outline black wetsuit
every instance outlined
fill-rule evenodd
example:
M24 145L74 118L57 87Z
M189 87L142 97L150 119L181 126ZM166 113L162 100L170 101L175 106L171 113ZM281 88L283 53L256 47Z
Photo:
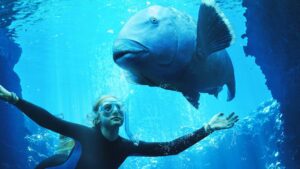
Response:
M124 138L120 137L114 141L109 141L103 136L99 130L78 124L65 121L54 116L45 110L24 100L20 99L15 105L31 119L41 126L66 136L72 138L81 144L82 148L81 154L76 169L117 169L128 156L159 156L174 155L179 153L196 143L208 135L203 128L200 129L192 133L168 142L157 142L153 143L145 142L140 142L138 146L135 145L130 141Z

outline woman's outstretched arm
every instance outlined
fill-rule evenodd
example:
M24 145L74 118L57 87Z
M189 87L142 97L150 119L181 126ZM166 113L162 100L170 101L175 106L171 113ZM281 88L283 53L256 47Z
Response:
M0 85L0 99L1 99L8 102L9 103L14 105L20 110L27 116L35 122L42 127L46 128L53 131L72 138L79 140L84 134L82 133L88 133L90 129L87 127L74 123L68 122L54 116L46 110L42 108L24 100L15 95L14 93L10 92Z
M145 156L159 156L174 155L179 153L185 150L201 140L207 136L211 133L217 130L225 129L233 127L233 126L238 120L238 116L237 116L233 113L230 114L227 118L223 118L223 113L219 113L212 117L212 119L203 127L195 131L194 132L178 138L172 141L168 142L152 142L154 143L146 142L140 142L139 146L132 145L130 155Z

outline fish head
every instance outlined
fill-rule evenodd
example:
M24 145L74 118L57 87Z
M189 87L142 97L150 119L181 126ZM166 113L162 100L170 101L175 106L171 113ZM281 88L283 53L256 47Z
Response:
M152 6L140 11L130 18L128 22L123 27L113 45L113 58L116 64L117 64L124 69L135 74L141 74L149 79L156 81L166 81L168 78L171 79L178 74L189 60L189 54L191 57L194 47L194 42L195 40L194 33L196 29L194 25L192 33L182 32L181 24L179 22L176 10L170 8L158 6Z

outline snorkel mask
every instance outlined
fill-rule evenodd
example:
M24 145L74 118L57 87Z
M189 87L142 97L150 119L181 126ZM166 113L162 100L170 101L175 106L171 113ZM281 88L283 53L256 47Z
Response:
M118 111L123 117L124 113L121 102L117 101L104 101L101 105L100 107L99 105L99 112L103 113L103 115L107 117L111 115L111 113L116 112L114 111Z

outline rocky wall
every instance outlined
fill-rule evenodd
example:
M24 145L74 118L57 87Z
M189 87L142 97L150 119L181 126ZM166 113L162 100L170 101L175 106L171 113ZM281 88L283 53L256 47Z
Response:
M290 0L286 1L278 0L243 0L243 5L246 9L245 16L247 20L246 26L247 28L245 36L248 40L248 45L244 48L245 54L256 57L256 62L261 68L267 79L266 84L271 91L274 98L278 100L281 106L281 112L283 113L285 142L281 148L280 156L283 158L285 165L288 169L300 168L300 123L300 41L300 0Z
M0 127L0 166L1 169L26 169L28 165L27 160L27 142L24 138L27 132L24 123L24 117L22 113L12 106L4 102L0 102L0 120L1 118ZM20 47L16 43L12 41L8 35L8 31L4 28L0 28L0 84L6 88L17 93L17 95L21 96L21 91L20 80L17 74L13 70L14 66L17 62L20 56L22 51Z

